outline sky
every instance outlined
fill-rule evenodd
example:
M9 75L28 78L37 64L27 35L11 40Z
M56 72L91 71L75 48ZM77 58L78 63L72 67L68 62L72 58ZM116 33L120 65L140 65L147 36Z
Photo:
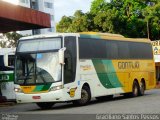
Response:
M54 0L55 16L55 21L58 22L60 21L62 16L66 15L67 16L73 16L74 12L77 10L83 10L81 11L85 13L89 11L90 11L91 2L94 0Z

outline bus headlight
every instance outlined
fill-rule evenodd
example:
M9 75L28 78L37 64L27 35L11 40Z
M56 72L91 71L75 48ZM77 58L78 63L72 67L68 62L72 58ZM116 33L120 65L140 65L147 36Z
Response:
M55 86L50 88L50 91L54 91L58 90L63 89L63 85L58 85L60 86Z
M14 91L19 93L23 93L22 89L20 88L14 88Z

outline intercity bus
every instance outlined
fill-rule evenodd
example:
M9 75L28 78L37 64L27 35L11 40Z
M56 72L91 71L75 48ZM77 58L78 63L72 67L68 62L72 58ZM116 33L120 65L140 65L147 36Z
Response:
M0 51L0 91L2 96L6 97L7 101L15 101L16 99L15 93L14 90L14 64L15 48L1 48Z
M156 83L155 76L155 66L153 58L152 47L150 40L146 39L140 39L126 38L120 35L115 34L103 33L98 33L91 32L87 33L58 33L46 35L41 35L25 37L20 39L17 48L16 52L15 67L15 85L16 99L18 103L27 103L31 102L36 103L39 107L43 109L50 108L56 103L61 102L73 102L74 104L85 105L94 97L98 99L109 98L117 94L121 94L130 95L135 97L144 95L145 90L154 88Z

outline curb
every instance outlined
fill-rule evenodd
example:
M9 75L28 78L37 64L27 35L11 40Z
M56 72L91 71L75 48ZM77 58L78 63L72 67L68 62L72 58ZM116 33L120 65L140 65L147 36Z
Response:
M0 103L0 107L12 106L16 104L15 102L2 102L4 103Z

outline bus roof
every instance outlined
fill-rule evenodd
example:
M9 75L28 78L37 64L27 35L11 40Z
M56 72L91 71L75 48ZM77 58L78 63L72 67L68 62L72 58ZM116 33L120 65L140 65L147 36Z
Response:
M43 34L30 36L24 37L23 37L19 40L23 40L34 39L40 38L53 37L57 37L70 36L79 36L79 33L52 33L48 34Z
M125 41L138 42L142 42L151 43L151 41L149 39L145 38L127 38L121 35L117 34L105 33L91 32L82 32L80 35L80 37L87 38L95 38L99 39L112 40Z
M139 42L145 42L150 43L151 41L149 39L145 38L127 38L121 35L117 34L106 33L92 32L82 32L80 33L53 33L47 34L35 35L26 37L22 37L20 40L34 39L39 38L53 37L57 37L72 36L76 36L84 38L95 38L99 39L112 40L124 41Z

